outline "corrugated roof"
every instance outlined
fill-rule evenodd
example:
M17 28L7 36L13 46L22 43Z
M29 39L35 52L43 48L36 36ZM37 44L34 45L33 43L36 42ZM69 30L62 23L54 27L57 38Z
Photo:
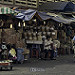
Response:
M50 11L54 10L59 11L63 11L68 4L69 4L69 9L70 7L70 6L73 7L71 5L74 3L70 2L45 2L47 3L43 3L43 4L39 6L39 10L43 10Z

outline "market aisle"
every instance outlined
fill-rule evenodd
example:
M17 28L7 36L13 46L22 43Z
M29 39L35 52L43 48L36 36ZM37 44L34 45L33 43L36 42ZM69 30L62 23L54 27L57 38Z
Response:
M31 59L30 61L25 61L25 63L24 64L20 64L14 65L13 70L11 71L0 71L0 75L75 75L75 63L73 61L73 57L72 59L73 55L63 55L65 56L61 56L56 59L58 60L38 60L34 59L36 60Z

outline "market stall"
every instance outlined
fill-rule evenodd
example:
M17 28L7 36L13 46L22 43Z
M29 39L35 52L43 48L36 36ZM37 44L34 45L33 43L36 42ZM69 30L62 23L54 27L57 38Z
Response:
M4 36L5 38L7 34L4 35L4 33L7 33L4 31L10 28L10 24L12 24L12 20L10 20L9 19L10 14L14 14L14 11L8 7L6 7L2 6L1 8L0 6L0 70L7 69L5 70L9 69L12 70L12 62L14 61L10 60L9 61L8 55L9 57L9 51L7 47L6 46L6 42L4 38ZM8 31L8 36L10 34ZM9 20L9 24L7 21Z
M13 64L12 66L12 61L10 60L2 60L4 61L0 61L0 70L12 70Z
M53 23L54 25L53 21L51 24L51 20L49 23L49 18L50 20L52 16L47 15L45 12L40 12L35 10L29 9L24 11L23 10L15 16L17 17L15 18L22 19L23 20L23 24L21 26L21 22L19 22L20 25L23 29L23 31L21 29L20 33L22 31L23 33L23 37L25 40L25 44L26 42L27 48L31 49L30 50L30 57L38 57L36 58L40 57L41 48L42 50L43 48L42 49L43 42L42 41L42 37L48 35L53 35L51 36L53 39L57 39L57 30L54 30L54 29L53 25L54 27ZM24 24L25 26L26 27L23 26Z

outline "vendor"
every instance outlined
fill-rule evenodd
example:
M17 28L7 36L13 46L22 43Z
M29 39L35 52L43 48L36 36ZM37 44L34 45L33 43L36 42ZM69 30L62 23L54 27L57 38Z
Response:
M0 61L2 58L2 53L1 44L0 47Z
M1 46L2 50L7 50L7 47L5 41L4 43L3 41Z
M2 42L1 46L2 54L2 59L8 59L8 52L7 47L5 42Z
M55 58L53 58L54 56L53 43L52 39L48 34L45 41L45 45L44 46L46 47L44 47L46 55L45 56L47 59L48 53L49 51L51 54L50 58L51 60Z

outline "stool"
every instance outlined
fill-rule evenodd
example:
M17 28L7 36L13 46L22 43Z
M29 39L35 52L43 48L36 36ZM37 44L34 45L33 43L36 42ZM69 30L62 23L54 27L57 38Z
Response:
M51 54L50 50L49 52L48 50L48 54L47 58L50 58Z
M39 56L39 51L37 49L33 49L31 53L31 57L35 57L38 58Z

